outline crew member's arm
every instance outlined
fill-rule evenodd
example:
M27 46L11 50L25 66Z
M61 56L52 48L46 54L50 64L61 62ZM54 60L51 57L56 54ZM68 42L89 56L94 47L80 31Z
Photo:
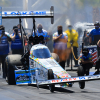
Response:
M10 35L10 36L13 42L14 41L15 41L16 34L14 33Z
M3 35L7 36L7 40L10 42L12 40L8 32L4 32L6 33Z
M68 41L68 37L67 33L63 32L64 36L64 40L65 38L67 43Z
M100 48L100 39L97 43L97 44Z
M0 41L3 36L3 33L0 37Z
M19 38L21 39L21 33L18 33Z
M61 33L58 37L55 32L53 35L53 41L56 42L57 42L62 35Z
M89 44L92 44L92 39L93 38L89 37Z

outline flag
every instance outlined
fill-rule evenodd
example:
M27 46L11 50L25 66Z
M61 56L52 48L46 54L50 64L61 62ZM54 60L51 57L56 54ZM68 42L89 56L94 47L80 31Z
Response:
M98 54L97 49L97 45L93 45L91 46L84 46L84 48L88 48L89 49L89 53L93 54L92 55L92 60L94 63L95 66L97 60Z
M97 60L97 50L91 53L92 55L92 60L94 63L95 64Z
M94 66L97 60L98 55L97 52L97 47L92 47L91 45L91 48L88 48L90 53L92 54L92 61L94 62Z

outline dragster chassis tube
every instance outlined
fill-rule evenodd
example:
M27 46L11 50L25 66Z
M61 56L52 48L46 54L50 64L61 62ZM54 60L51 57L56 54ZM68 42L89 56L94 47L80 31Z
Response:
M99 80L100 78L100 74L96 75L86 76L72 77L59 79L55 79L42 81L38 80L37 84L38 86L41 85L47 85L54 84L67 83L75 82L86 81Z

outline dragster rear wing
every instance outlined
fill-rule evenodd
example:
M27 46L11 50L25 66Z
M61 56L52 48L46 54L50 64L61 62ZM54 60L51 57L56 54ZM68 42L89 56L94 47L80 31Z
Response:
M37 83L38 87L40 85L47 85L54 84L67 83L76 82L85 81L89 81L96 80L100 79L100 74L96 75L91 76L93 75L89 76L85 76L73 77L61 79L55 79L43 81L38 81Z
M12 18L10 19L15 18L51 18L51 22L53 25L54 21L54 8L55 7L51 6L50 11L2 11L2 19L5 19Z

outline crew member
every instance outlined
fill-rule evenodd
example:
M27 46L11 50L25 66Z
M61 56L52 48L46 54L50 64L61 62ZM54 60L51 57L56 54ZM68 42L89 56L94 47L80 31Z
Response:
M9 35L9 33L5 32L5 29L3 25L0 25L0 63L2 64L3 74L3 78L6 78L5 69L6 71L5 66L5 59L9 52L9 41L11 41L11 39Z
M21 35L22 34L18 33L18 28L19 27L15 26L13 28L13 34L11 34L11 40L12 38L11 45L12 54L23 54L23 46L22 42Z
M97 45L98 40L99 42L100 36L100 27L99 29L100 24L99 21L97 21L94 23L95 29L92 30L89 35L89 41L90 45ZM100 47L97 46L98 54L99 57L100 55Z
M85 47L82 51L82 54L80 58L80 63L82 66L84 70L84 74L89 75L89 72L90 68L94 67L93 66L92 56L90 52L89 54L89 50L86 48Z
M76 59L78 58L77 55L78 41L78 32L72 28L72 25L68 25L68 29L64 32L68 35L68 40L67 45L68 51L71 51L71 46L73 46L73 49ZM71 57L70 56L71 56L69 52L69 58L67 61L67 67L69 67L69 65ZM78 61L74 59L75 65L74 67L78 67Z
M53 35L54 46L53 44L54 50L53 52L57 54L59 57L59 64L63 67L61 68L65 69L65 64L67 57L67 34L63 32L63 30L62 26L58 26L57 29L57 33L56 31Z
M44 38L45 44L50 40L50 36L49 36L47 31L43 29L43 28L42 24L38 24L37 26L37 30L35 35L33 31L33 38L36 34L36 36L43 36Z

